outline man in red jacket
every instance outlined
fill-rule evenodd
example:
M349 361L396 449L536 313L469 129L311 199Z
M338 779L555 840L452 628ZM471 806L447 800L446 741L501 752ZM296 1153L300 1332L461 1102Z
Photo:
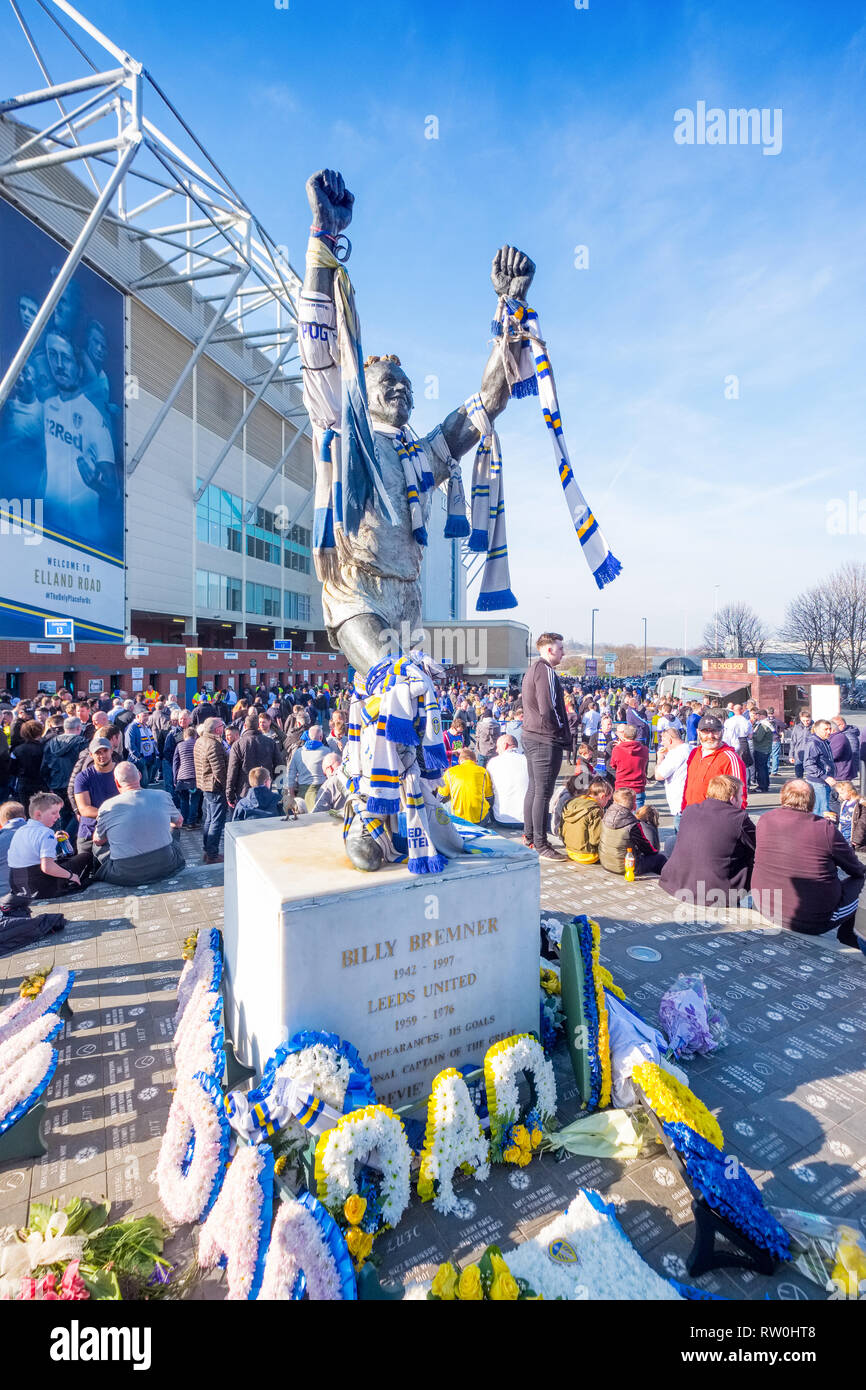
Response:
M699 746L691 752L687 762L682 808L705 800L709 783L715 776L726 775L738 778L743 785L742 808L747 808L747 778L744 764L736 752L723 742L723 724L715 715L704 715L698 723Z
M636 810L644 805L649 751L647 745L640 741L638 728L633 725L626 725L619 730L620 740L613 748L609 761L610 768L615 774L615 790L629 789L634 792Z

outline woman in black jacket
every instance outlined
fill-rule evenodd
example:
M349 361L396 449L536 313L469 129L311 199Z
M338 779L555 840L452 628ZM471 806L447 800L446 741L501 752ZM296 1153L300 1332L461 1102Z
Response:
M12 774L15 779L15 797L27 808L30 797L45 789L41 773L42 760L45 747L42 725L35 719L23 724L20 731L21 740L13 749L11 755Z

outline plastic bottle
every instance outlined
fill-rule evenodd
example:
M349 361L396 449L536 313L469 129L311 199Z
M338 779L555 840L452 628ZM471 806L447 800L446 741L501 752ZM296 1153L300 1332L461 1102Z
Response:
M634 882L635 876L635 856L633 851L630 847L626 852L625 859L625 868L624 875L625 881L630 883Z

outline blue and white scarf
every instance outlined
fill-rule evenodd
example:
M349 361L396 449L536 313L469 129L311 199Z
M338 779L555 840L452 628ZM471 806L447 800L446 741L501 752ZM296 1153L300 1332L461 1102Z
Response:
M306 266L333 270L338 339L340 350L341 402L341 432L329 430L323 435L316 485L313 549L319 576L337 578L340 560L350 562L351 550L343 537L356 534L365 509L377 493L385 515L396 526L397 518L385 486L376 452L366 392L359 321L355 304L354 291L346 269L319 238L312 238L306 254Z
M414 538L419 545L427 546L428 536L424 522L421 497L434 487L434 478L427 465L427 458L423 448L407 425L394 436L394 444L403 467L411 524Z
M421 785L422 777L438 778L447 763L436 691L419 655L386 660L372 669L365 682L355 675L355 695L349 713L349 733L344 765L351 794L345 811L344 838L355 814L361 814L366 829L376 838L390 863L406 858L410 873L441 873L446 861L433 846ZM408 769L403 767L398 746L418 747L424 768L414 761ZM401 832L397 817L405 814L405 838Z
M539 395L557 463L561 485L585 557L599 588L613 581L621 571L622 565L610 551L594 516L575 479L564 436L554 380L545 342L541 336L537 313L517 299L501 297L492 328L494 335L502 338L504 365L512 396ZM510 350L516 339L520 342L516 364Z
M476 605L477 611L491 611L517 607L517 600L511 589L507 550L501 452L499 439L486 412L480 395L476 392L463 404L467 415L481 437L476 452L473 470L471 498L471 531L468 543L468 550L487 553L481 587Z

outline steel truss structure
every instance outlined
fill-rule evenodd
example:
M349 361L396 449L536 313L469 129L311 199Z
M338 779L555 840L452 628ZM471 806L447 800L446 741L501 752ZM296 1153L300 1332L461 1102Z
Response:
M151 249L154 269L124 285L125 290L161 314L153 294L169 286L188 285L209 319L194 344L193 351L126 466L127 478L135 472L203 353L211 346L242 343L249 348L249 373L242 380L251 396L194 495L196 503L214 479L262 398L293 425L293 436L243 518L249 524L304 432L308 418L295 388L300 381L297 347L297 298L303 281L289 263L285 249L275 242L151 74L65 0L7 0L45 85L0 103L0 125L16 124L14 156L0 164L0 185L15 203L15 193L50 203L57 199L27 175L50 166L72 164L93 190L93 200L74 210L82 217L81 230L0 384L0 410L102 221L111 224L131 241L141 241ZM76 76L54 82L46 51L24 13L25 2L45 22L56 62L75 65ZM480 578L485 558L469 551L464 543L459 550L468 588ZM283 528L289 530L301 520L315 493L311 488ZM38 129L22 123L41 115L45 123Z
M44 85L0 103L0 125L14 125L14 153L0 164L0 186L11 199L59 201L30 175L49 166L73 165L86 190L81 207L63 206L81 218L81 229L0 384L0 410L101 223L111 223L120 236L149 246L152 269L122 287L159 313L154 296L168 286L189 285L203 322L192 352L125 468L128 477L137 469L203 353L220 344L245 345L240 378L251 396L195 495L196 502L214 478L262 398L293 424L293 437L243 518L249 522L304 432L307 418L298 394L297 297L302 282L286 256L144 65L117 46L66 0L34 0L31 15L46 27L47 38L38 43L33 26L23 12L24 0L8 0ZM55 81L48 62L74 68L76 75ZM287 526L297 523L313 495L310 491Z

